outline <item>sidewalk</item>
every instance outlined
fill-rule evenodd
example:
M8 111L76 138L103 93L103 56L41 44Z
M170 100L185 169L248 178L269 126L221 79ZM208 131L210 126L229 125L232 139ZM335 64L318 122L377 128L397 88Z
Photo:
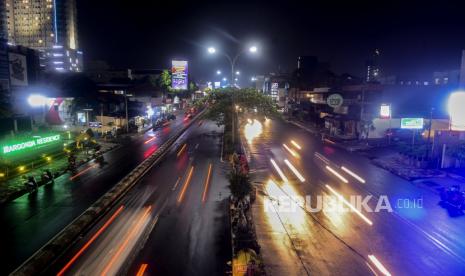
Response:
M0 204L2 204L15 199L21 196L26 193L25 186L24 188L25 179L29 176L34 176L39 186L43 185L41 182L41 175L45 169L49 169L55 177L57 177L65 173L68 165L67 155L63 155L58 158L54 159L50 163L41 165L20 175L14 177L5 181L0 182ZM91 160L91 158L83 152L79 152L76 157L77 166L80 166L87 162ZM106 152L117 147L118 144L109 142L99 141L99 143L101 146L101 151Z

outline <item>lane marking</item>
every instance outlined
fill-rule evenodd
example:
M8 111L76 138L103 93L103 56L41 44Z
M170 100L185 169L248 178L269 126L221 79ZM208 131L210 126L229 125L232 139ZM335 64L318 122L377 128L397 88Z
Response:
M64 275L64 274L71 266L83 253L100 235L116 218L123 210L125 205L121 205L115 212L99 230L92 236L90 240L87 241L84 245L71 259L57 274L57 276L59 276Z
M108 274L108 272L113 265L116 260L121 254L129 242L133 237L137 231L139 231L142 225L146 218L150 213L152 206L148 206L145 211L142 215L138 220L135 226L136 227L131 228L131 230L124 241L119 247L115 254L107 264L101 274L99 274L103 276Z
M391 276L391 274L383 265L374 255L368 255L368 257L372 263L376 266L381 273L386 276Z
M282 144L283 146L292 156L297 157L298 157L298 154L291 149L285 144Z
M175 184L172 189L173 192L177 187L181 179L181 177L179 176Z
M184 144L180 150L178 151L177 156L178 158L180 156L185 149L187 145L188 144Z
M343 166L341 166L341 169L356 179L360 182L362 183L366 183L364 179L359 176L345 167Z
M205 181L204 190L202 197L202 202L205 202L207 193L210 180L211 173L212 169L212 164L210 163L208 168L208 172L207 177Z
M140 267L136 275L137 276L143 276L145 272L145 271L147 268L148 264L144 263L140 266Z
M185 182L184 183L183 187L177 201L178 201L178 203L182 202L183 199L188 186L189 186L190 181L193 173L194 167L193 165L190 170L187 178Z
M301 146L293 140L291 140L291 144L295 146L297 149L301 150Z
M285 182L289 182L287 178L282 171L278 166L274 160L272 159L270 159L271 162L274 167L283 181Z
M286 159L284 161L286 164L297 177L301 182L305 182L305 179L291 163Z
M328 166L326 166L327 171L328 170L341 180L342 182L347 183L348 183L348 180L345 178L340 174L332 168Z
M340 194L336 192L333 188L328 185L325 185L328 190L329 190L353 211L362 218L365 222L371 226L372 225L373 225L372 221L369 219L358 210L351 204Z

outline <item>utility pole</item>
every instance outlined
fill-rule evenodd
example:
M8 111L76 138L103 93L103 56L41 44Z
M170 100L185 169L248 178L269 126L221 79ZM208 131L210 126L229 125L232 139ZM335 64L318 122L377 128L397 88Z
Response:
M427 141L426 154L426 160L430 159L429 158L429 150L431 137L432 121L433 113L434 109L435 108L431 107L430 112L430 117L428 131Z
M127 95L127 91L124 92L125 103L125 107L126 123L126 132L129 133L129 128L128 113L128 106Z

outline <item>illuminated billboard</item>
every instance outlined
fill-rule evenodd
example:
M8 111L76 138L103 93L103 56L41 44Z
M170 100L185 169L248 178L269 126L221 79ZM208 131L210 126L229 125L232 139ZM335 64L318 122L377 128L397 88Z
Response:
M171 71L172 75L172 88L175 90L187 90L188 88L188 61L172 60L172 67Z
M18 152L22 152L28 149L33 150L39 148L43 146L47 146L61 140L61 136L58 134L54 134L56 135L51 135L43 137L37 136L33 137L28 140L18 141L11 141L6 143L2 145L2 151L3 155L10 154Z
M423 118L401 118L401 128L404 129L422 129L424 124L424 122Z

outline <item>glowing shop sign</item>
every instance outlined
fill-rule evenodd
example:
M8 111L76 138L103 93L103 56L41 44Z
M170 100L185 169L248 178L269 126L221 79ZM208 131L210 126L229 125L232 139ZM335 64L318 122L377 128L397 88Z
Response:
M35 138L35 139L22 142L14 144L6 145L1 146L3 150L3 154L7 154L15 152L22 151L27 149L31 149L54 142L58 141L62 138L61 137L60 135L54 135L50 136L44 137Z

